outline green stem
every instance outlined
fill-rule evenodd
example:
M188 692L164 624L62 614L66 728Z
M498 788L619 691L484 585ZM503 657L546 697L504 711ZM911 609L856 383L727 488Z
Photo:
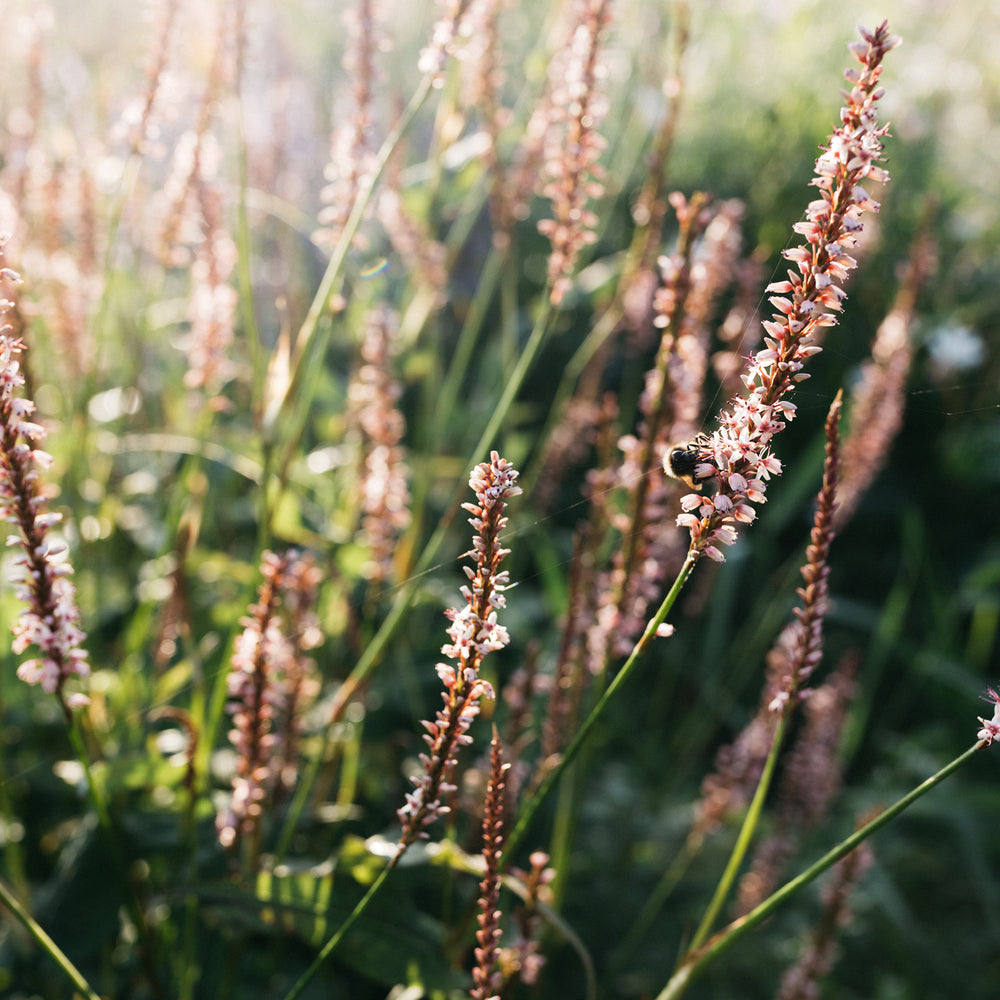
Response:
M548 773L537 789L520 810L517 822L507 840L501 860L501 868L507 867L524 837L541 804L565 770L577 755L582 746L604 714L614 697L623 687L655 635L658 628L665 620L693 569L698 557L689 553L671 588L622 667L614 677L569 744L558 762Z
M454 349L449 367L437 399L434 427L439 429L436 436L440 439L448 417L456 412L456 402L463 378L469 367L505 258L500 252L492 248L487 258L479 279L474 296Z
M0 879L0 901L26 929L36 941L50 956L62 970L77 991L89 1000L102 1000L79 971L46 932L21 905L17 898Z
M772 780L788 723L790 712L782 712L778 720L768 755L762 773L729 860L701 922L689 945L689 951L695 951L707 937L718 914L727 897L755 833Z
M12 890L27 898L29 893L29 884L26 872L24 846L19 838L6 835L3 846L4 867L12 881ZM0 822L5 824L9 830L15 821L14 807L10 794L12 786L10 777L8 773L6 755L0 755ZM0 698L0 717L6 718L2 698ZM0 621L0 632L7 622Z
M313 962L296 983L283 1000L296 1000L337 946L345 935L366 909L381 887L393 866L392 863L387 863L350 914L325 944Z
M564 417L564 409L588 363L616 330L622 316L621 303L616 298L602 314L591 331L574 353L564 368L557 388L552 398L546 423L538 437L538 441L548 441L554 429ZM540 448L531 466L521 478L525 491L530 494L544 470L545 451Z
M532 332L505 385L500 399L494 409L490 419L470 457L469 464L473 465L479 461L493 442L513 402L542 343L548 334L553 310L550 297L546 294L543 305L534 325Z
M689 949L680 962L674 974L655 1000L674 1000L681 996L696 976L725 951L774 912L783 903L852 851L880 828L885 825L963 765L978 751L987 746L986 740L980 740L961 755L918 786L826 854L801 874L786 884L747 914L734 921L699 948Z
M241 314L245 330L244 336L249 348L255 393L258 399L262 399L266 365L262 347L254 300L251 264L252 253L248 212L248 157L243 114L243 103L241 99L238 123L238 196L236 209L237 280L239 285Z
M115 255L119 252L118 237L124 215L125 207L134 191L143 162L142 157L137 150L133 150L125 164L112 202L107 224L102 272L104 280L91 327L94 332L94 358L83 378L83 391L74 401L76 412L85 427L88 425L88 413L85 402L91 398L96 390L98 373L106 371L105 356L109 348L109 338L107 334L112 328L110 312L117 281L122 271L114 267ZM80 454L88 453L81 449Z

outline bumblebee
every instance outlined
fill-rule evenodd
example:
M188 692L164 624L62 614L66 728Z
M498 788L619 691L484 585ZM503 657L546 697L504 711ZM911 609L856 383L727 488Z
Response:
M705 484L715 480L718 467L708 452L709 438L704 434L699 434L690 442L673 444L667 448L664 467L668 474L684 482L695 492L701 492ZM704 466L711 466L713 471L705 473ZM702 466L702 475L697 471Z

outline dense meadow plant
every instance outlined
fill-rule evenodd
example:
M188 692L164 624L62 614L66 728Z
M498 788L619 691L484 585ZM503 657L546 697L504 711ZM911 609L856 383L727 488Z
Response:
M872 962L911 949L941 910L899 901L929 891L967 906L939 951L984 941L995 929L988 866L999 861L984 832L998 817L966 775L938 786L1000 737L996 665L996 543L969 555L970 524L943 519L940 560L902 491L949 503L955 494L899 478L907 436L926 313L943 312L940 207L878 215L907 168L884 117L899 40L884 21L852 41L838 118L815 161L811 200L795 157L775 154L776 129L719 165L688 178L682 164L698 45L712 46L711 19L679 2L662 8L616 0L519 5L501 0L441 0L430 13L389 0L349 0L336 15L290 5L147 3L144 25L123 21L123 44L146 46L136 66L72 38L77 12L24 0L4 35L0 202L0 509L10 528L0 604L11 637L0 667L0 996L116 998L531 997L819 996L825 978L843 982L844 995L897 996L931 982L973 994L997 969L940 969L930 948L878 979ZM945 866L935 850L952 819L970 862ZM974 452L967 495L995 472ZM935 378L949 365L944 335L930 342ZM944 600L962 542L961 601ZM742 188L726 170L741 155L756 165ZM976 687L992 710L972 729ZM908 618L910 607L926 610L937 631ZM830 89L811 66L801 82Z
M29 419L35 411L34 403L23 395L24 380L19 359L24 343L13 335L12 327L5 325L0 331L0 393L0 424L2 428L0 491L4 519L18 530L8 541L24 550L16 561L19 575L14 578L18 596L26 605L14 627L13 651L18 654L34 646L40 655L21 663L17 676L26 683L40 685L47 693L55 695L69 722L72 709L88 704L86 694L66 691L66 683L73 677L87 678L90 671L73 587L68 578L72 573L71 564L58 558L66 553L66 546L50 538L50 530L62 520L61 514L46 510L50 495L39 479L39 470L49 467L52 457L33 444L45 438L45 428ZM19 282L19 275L6 268L2 273L4 280ZM0 315L5 314L11 303L5 299L0 302Z

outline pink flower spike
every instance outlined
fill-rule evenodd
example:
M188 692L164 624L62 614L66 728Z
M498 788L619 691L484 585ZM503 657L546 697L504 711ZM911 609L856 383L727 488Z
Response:
M229 804L216 816L216 828L222 847L237 852L242 842L250 851L275 795L289 791L297 778L298 745L304 712L319 686L311 676L314 666L304 652L320 644L323 636L312 610L322 575L315 561L293 549L283 554L263 553L257 599L241 622L243 630L236 643L227 680L229 700L225 708L233 723L228 735L236 756Z
M719 418L719 426L700 449L715 468L716 494L700 503L684 498L677 523L690 531L689 556L722 559L721 550L711 542L730 546L737 538L737 525L754 520L754 510L745 500L764 501L763 481L781 472L781 464L772 454L773 440L796 415L795 405L786 397L810 375L802 369L820 350L818 339L824 328L836 325L836 313L842 310L845 293L841 284L858 262L846 250L856 245L862 212L878 210L860 181L878 172L887 127L879 125L875 105L884 92L878 84L884 55L898 43L884 21L874 32L862 31L863 41L850 46L864 68L849 75L853 85L837 126L816 163L813 184L823 196L808 203L807 219L793 228L805 241L784 255L797 264L785 280L768 285L773 315L763 322L764 346L752 358L742 378L747 394L734 397Z
M48 532L61 519L59 514L47 511L47 500L53 495L39 480L39 468L47 468L51 460L48 454L28 443L44 440L44 426L24 419L35 411L33 402L15 393L25 385L18 358L25 346L3 322L3 314L12 304L5 299L0 305L0 518L17 527L17 533L8 538L7 544L19 544L24 553L14 562L24 570L14 581L18 598L27 605L12 627L14 652L20 653L34 645L40 655L20 665L17 676L28 684L39 684L47 693L55 694L69 723L72 709L86 702L86 695L63 690L70 677L85 678L90 671L82 645L85 639L67 562L55 559L65 551L64 543L50 539Z
M442 694L444 705L433 722L423 721L429 753L420 755L423 771L411 779L416 787L396 813L403 828L392 862L393 866L413 842L426 837L425 828L448 810L439 800L456 789L449 779L457 762L457 750L473 741L467 730L479 712L481 698L496 699L491 683L478 676L483 657L509 644L508 631L497 621L496 608L505 606L502 592L510 586L507 571L499 571L499 563L510 551L500 546L500 533L507 523L505 502L523 492L516 483L519 473L494 450L489 462L480 463L471 473L469 484L476 496L476 502L461 505L474 516L468 520L477 533L466 556L474 560L474 567L463 567L470 584L460 589L466 604L444 611L451 624L447 630L452 642L444 645L441 652L456 664L439 663L435 669L445 688Z

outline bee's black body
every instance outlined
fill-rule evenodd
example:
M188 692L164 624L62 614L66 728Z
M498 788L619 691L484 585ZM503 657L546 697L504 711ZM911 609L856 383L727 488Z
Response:
M699 476L696 471L698 466L711 465L715 469L715 463L706 449L709 440L704 434L700 434L690 442L671 445L666 452L665 469L667 473L684 482L695 492L701 492L707 482L715 481L715 472Z

